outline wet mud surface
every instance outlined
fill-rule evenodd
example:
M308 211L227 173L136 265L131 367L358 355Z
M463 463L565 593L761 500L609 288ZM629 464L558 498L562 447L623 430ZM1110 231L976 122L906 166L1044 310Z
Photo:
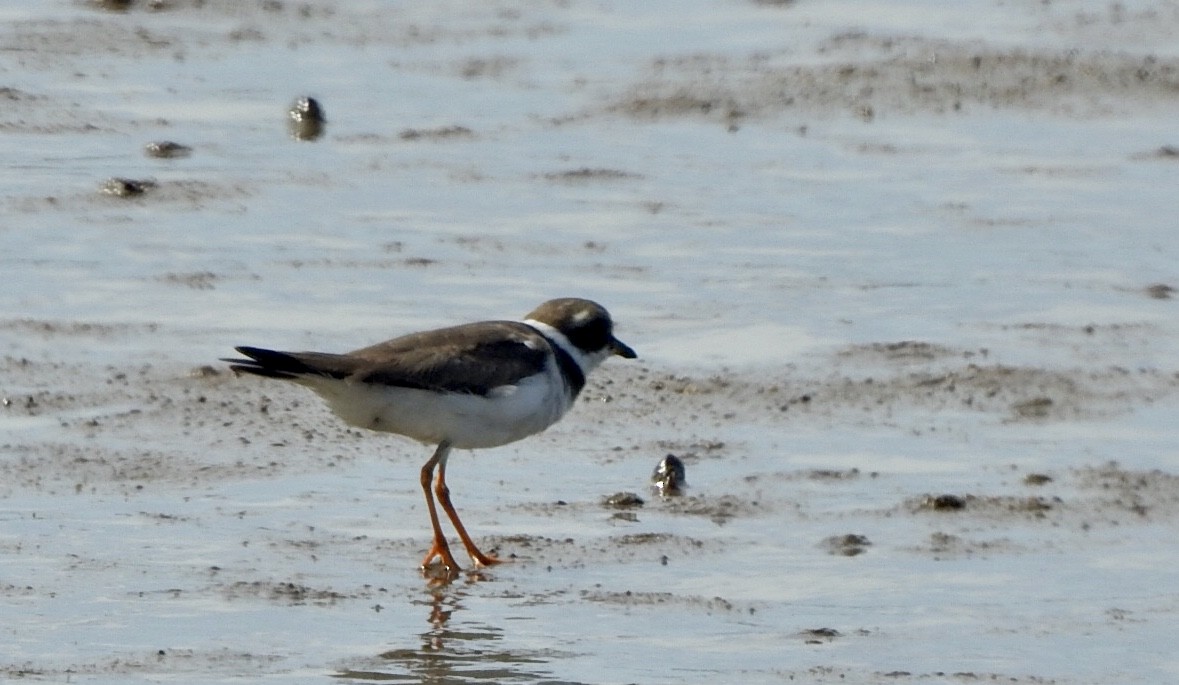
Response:
M767 446L747 436L874 427L924 441L1082 420L1113 421L1149 404L1172 402L1179 382L1173 374L1085 369L1062 370L977 366L977 355L907 341L839 349L824 360L825 374L810 377L797 367L698 376L616 364L591 383L584 406L540 450L473 455L501 484L490 496L461 476L451 483L461 502L476 494L480 503L468 517L477 531L491 524L503 533L477 534L485 548L510 563L465 576L453 586L432 588L411 569L428 542L425 516L415 496L416 468L428 449L342 427L307 392L235 378L217 365L119 367L5 358L4 420L53 424L51 429L9 432L0 474L9 530L3 553L15 568L48 567L40 579L0 586L0 593L11 606L83 600L78 591L119 577L121 603L192 604L234 612L257 606L278 621L290 611L385 612L425 602L431 607L430 647L384 651L365 660L344 659L333 676L364 681L432 669L427 654L448 654L457 680L541 677L532 667L573 657L559 649L483 651L505 627L463 627L451 636L447 617L470 596L526 607L600 606L617 613L617 629L627 634L634 612L662 612L742 623L781 620L782 604L747 585L733 595L696 593L674 586L693 570L748 564L749 549L748 530L784 535L793 555L856 559L882 557L901 567L914 563L1002 564L1004 559L1044 559L1049 568L1100 548L1117 555L1119 537L1172 529L1179 519L1179 474L1087 459L1031 473L1014 454L1007 463L965 469L968 484L944 492L955 480L876 467L869 458L845 469L795 467L787 447L767 460L748 453ZM6 677L37 678L218 674L242 677L290 668L289 654L182 649L163 641L157 654L122 650L106 661L5 664ZM129 526L171 556L194 542L211 547L204 561L172 559L166 573L121 547L43 537L43 525L105 529ZM925 682L1001 678L1018 682L1072 682L1026 674L866 672L832 666L830 671L784 671L819 683L835 677ZM52 342L162 335L160 328L23 321L4 323ZM531 485L529 473L545 453L588 440L574 490L551 468L561 500ZM879 623L853 620L835 627L805 628L789 640L803 646L853 642L869 652ZM669 449L680 456L690 477L692 483L682 496L660 497L643 471ZM674 589L635 589L624 580L634 566L640 578L663 577ZM1051 410L1029 417L1015 408L1027 398L1051 398ZM852 379L854 366L867 361L875 367L873 379ZM1105 620L1117 625L1135 612L1109 607ZM113 521L77 521L74 509L114 517ZM940 369L915 373L913 365L937 358ZM626 466L627 481L610 481L612 466ZM402 520L403 534L388 532L389 516ZM252 495L237 502L227 486ZM610 494L611 482L634 489ZM50 501L60 501L60 512L42 509ZM463 454L459 473L474 467Z
M986 5L975 18L922 2L844 10L796 2L687 3L670 33L664 7L444 3L427 9L375 3L163 0L156 2L20 2L0 13L0 149L13 164L0 178L0 258L9 284L0 298L0 612L0 679L28 682L440 682L1162 683L1178 675L1174 534L1179 524L1179 348L1174 343L1175 235L1166 213L1177 172L1172 116L1179 95L1178 11L1166 3ZM456 454L449 479L456 503L479 545L509 562L434 584L414 568L429 543L417 472L431 448L343 426L306 390L232 376L218 360L239 343L342 350L423 327L525 312L539 300L568 293L603 300L641 359L610 362L592 376L573 413L544 434L497 450ZM687 485L673 495L652 486L652 469L670 454L683 461ZM292 101L323 103L313 133L290 130Z

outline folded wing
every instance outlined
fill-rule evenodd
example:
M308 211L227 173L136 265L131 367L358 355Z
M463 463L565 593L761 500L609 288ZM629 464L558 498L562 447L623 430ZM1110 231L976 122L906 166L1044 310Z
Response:
M309 352L284 352L244 346L235 349L249 359L227 359L233 371L286 380L301 380L317 376L350 382L482 395L486 395L495 388L517 384L520 379L540 372L545 364L548 342L534 329L520 322L502 321L473 326L469 324L408 335L344 354Z

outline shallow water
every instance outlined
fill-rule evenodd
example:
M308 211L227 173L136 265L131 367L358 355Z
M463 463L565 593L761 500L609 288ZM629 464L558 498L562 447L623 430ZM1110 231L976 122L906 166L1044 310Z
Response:
M1168 682L1179 674L1174 533L1179 514L1175 284L1175 8L1162 3L982 5L965 12L941 3L602 3L587 5L170 2L117 14L86 3L15 0L1 9L0 172L0 353L0 668L5 678L53 682L642 682ZM427 326L522 315L546 297L590 296L608 306L641 359L607 363L570 416L543 435L497 450L455 454L449 483L472 534L512 562L437 588L416 572L429 530L415 476L430 448L345 429L309 393L201 369L240 344L343 350ZM324 103L328 132L314 143L289 138L284 111L301 94ZM669 452L688 463L688 496L663 501L647 489L649 471ZM156 181L141 197L119 198L100 192L109 176ZM161 139L192 146L190 158L147 158L142 145ZM620 490L641 494L644 507L617 511L601 499ZM937 495L960 497L964 509L933 509Z

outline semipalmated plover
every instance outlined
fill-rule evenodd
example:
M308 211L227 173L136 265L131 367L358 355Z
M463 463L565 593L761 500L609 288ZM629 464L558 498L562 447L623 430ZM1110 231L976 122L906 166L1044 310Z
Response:
M585 383L586 375L612 354L633 359L637 353L614 337L611 317L603 306L585 299L565 298L546 301L520 321L487 321L410 334L347 353L284 352L252 347L235 348L249 359L227 359L233 371L296 382L320 394L335 414L352 426L402 435L437 447L421 470L420 481L426 498L433 531L433 544L421 564L427 570L437 557L447 577L454 578L459 570L440 526L430 485L475 564L492 565L499 560L480 552L464 528L452 504L445 478L447 460L452 448L472 449L501 446L544 430L565 415Z
M668 454L657 466L651 476L652 486L661 496L674 496L682 494L687 487L686 478L686 468L681 459L673 454Z
M288 110L288 129L294 138L304 141L314 141L322 136L327 123L323 108L315 98L309 97L299 97Z

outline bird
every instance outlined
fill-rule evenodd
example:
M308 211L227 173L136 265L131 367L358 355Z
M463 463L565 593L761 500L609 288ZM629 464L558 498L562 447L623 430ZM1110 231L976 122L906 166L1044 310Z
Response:
M651 476L652 487L662 496L674 496L682 494L687 487L686 478L686 468L682 460L673 454L667 454L657 465Z
M490 320L407 334L347 353L289 352L246 346L234 347L244 358L222 358L236 375L246 374L294 382L318 393L335 415L351 426L404 436L436 448L419 472L434 539L421 564L422 571L453 580L462 570L449 548L435 505L435 497L448 517L473 563L482 568L500 563L500 558L480 552L468 533L452 503L446 479L446 465L452 449L480 449L501 446L541 432L559 420L570 409L585 384L587 375L612 355L634 360L637 352L614 336L614 322L605 307L591 300L568 297L545 301L521 320Z

